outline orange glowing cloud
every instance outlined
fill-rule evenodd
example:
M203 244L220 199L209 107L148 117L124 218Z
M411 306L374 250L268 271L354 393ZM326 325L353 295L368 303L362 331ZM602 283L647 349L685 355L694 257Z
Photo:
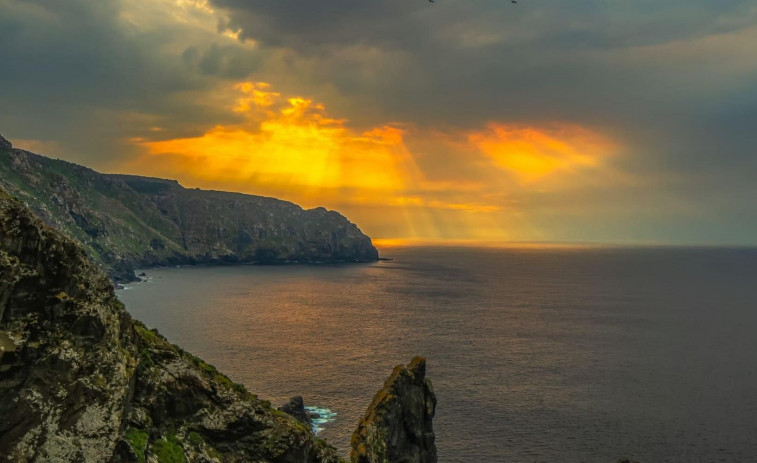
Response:
M579 168L596 167L615 150L615 146L605 137L575 125L563 124L545 128L538 128L521 125L490 123L486 131L474 132L468 136L468 140L493 160L498 167L513 174L520 183L525 184L535 182L557 172L573 172Z
M229 113L240 116L237 124L218 125L195 137L157 140L138 138L132 140L145 154L118 170L179 179L186 186L229 190L280 197L310 207L321 205L340 210L376 238L408 238L420 240L474 240L543 239L540 230L529 222L529 209L536 204L525 196L531 191L559 190L587 179L574 175L603 168L615 147L607 138L582 127L566 124L539 126L491 123L481 130L420 131L411 125L390 124L358 130L351 127L347 120L330 116L323 105L303 97L282 95L265 82L243 82L229 88ZM153 138L167 134L162 131L147 131Z
M408 179L406 162L409 158L404 147L402 130L388 126L374 128L364 133L354 133L345 127L345 121L328 117L323 106L304 98L294 97L282 99L280 93L269 91L269 84L244 82L234 87L242 95L231 110L244 116L246 122L233 126L217 126L198 137L153 141L138 139L133 140L145 148L150 158L148 164L160 170L172 167L182 177L190 176L208 183L220 180L234 184L253 182L259 189L268 186L292 189L347 189L374 190L382 193L403 189Z

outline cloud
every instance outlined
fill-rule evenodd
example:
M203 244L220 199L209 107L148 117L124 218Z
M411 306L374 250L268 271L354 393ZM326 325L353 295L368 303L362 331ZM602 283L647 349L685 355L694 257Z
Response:
M243 121L229 125L218 125L195 137L166 139L159 131L155 140L139 138L131 140L145 151L142 156L121 166L118 170L178 179L189 186L228 189L285 198L307 206L326 205L360 218L361 226L378 237L481 239L494 240L525 233L517 229L527 227L530 211L523 208L523 198L546 192L565 191L576 188L575 180L585 181L585 176L594 176L599 185L612 178L608 163L616 147L606 137L574 124L551 124L545 127L492 123L473 131L460 130L443 132L427 131L408 125L388 123L360 131L349 126L347 119L330 116L324 105L300 96L286 96L266 82L239 82L229 94L228 110L243 116ZM460 170L459 165L478 164L479 168ZM519 226L512 216L519 216ZM437 153L447 153L443 159ZM441 159L457 161L444 163Z
M612 143L600 136L580 127L564 124L541 130L530 127L491 123L486 132L476 132L469 135L468 140L490 157L497 166L515 175L521 183L527 184L539 181L558 172L571 172L584 167L597 167L605 157L615 150Z
M198 137L152 141L137 139L133 141L147 148L151 159L141 158L136 164L162 165L171 168L176 175L193 177L199 180L241 185L246 183L259 189L330 190L359 189L365 193L377 190L381 194L403 188L406 181L408 167L403 165L402 130L386 125L360 133L349 130L342 120L329 117L322 105L301 97L282 98L279 92L271 91L268 83L243 82L233 86L241 95L231 107L232 111L243 116L245 120L240 124L226 126L218 125Z
M686 0L621 2L580 0L522 1L515 5L497 0L380 1L116 0L0 0L0 132L56 156L111 171L127 166L136 172L164 172L202 186L253 191L339 208L383 236L621 240L754 241L757 217L750 198L757 194L754 127L757 122L757 60L752 50L757 37L757 6L747 0ZM214 165L206 173L195 165L200 161ZM258 169L249 168L249 155L258 161Z
M4 132L17 138L45 137L49 141L58 141L61 150L55 154L88 163L127 154L123 140L158 124L169 130L186 131L218 121L227 113L203 104L200 95L230 79L238 80L257 68L260 55L251 44L241 44L234 38L217 34L218 15L206 3L168 0L74 0L63 2L52 0L2 0L0 4L0 60L3 70L0 74L0 123ZM197 62L191 60L192 52L183 53L191 49L195 50Z

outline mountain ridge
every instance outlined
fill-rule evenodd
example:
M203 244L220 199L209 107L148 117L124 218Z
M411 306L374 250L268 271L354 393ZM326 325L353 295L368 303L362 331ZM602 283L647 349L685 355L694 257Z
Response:
M16 148L0 134L0 187L26 203L45 223L63 232L81 244L91 258L104 267L115 282L135 281L134 268L161 265L236 263L272 264L290 262L312 263L331 262L362 262L378 260L378 252L367 235L339 213L321 208L306 209L282 199L239 193L185 188L176 180L125 174L102 174L88 167L62 160L57 160Z

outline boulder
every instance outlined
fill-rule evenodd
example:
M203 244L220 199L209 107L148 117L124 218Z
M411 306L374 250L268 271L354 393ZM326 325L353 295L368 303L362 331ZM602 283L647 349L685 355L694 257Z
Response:
M312 426L312 422L309 413L305 410L304 401L302 396L295 396L290 398L288 402L277 409L284 412L310 427Z

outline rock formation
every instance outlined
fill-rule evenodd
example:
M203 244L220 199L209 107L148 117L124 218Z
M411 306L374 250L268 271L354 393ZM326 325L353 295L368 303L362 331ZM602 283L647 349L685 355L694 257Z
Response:
M45 225L21 203L0 189L0 462L26 463L47 462L210 463L265 462L288 463L344 463L333 447L315 437L307 424L300 421L305 408L300 396L283 407L288 413L276 410L202 360L169 343L161 334L132 319L115 296L110 280L76 243ZM433 427L436 400L430 380L425 377L426 360L416 356L407 367L397 366L374 398L351 440L352 463L436 463L437 457Z
M74 242L45 226L21 204L0 190L0 461L19 462L234 462L259 461L282 462L339 462L335 449L314 437L310 429L292 417L277 410L233 382L210 365L167 342L163 337L132 319L115 296L110 281Z
M21 203L0 189L0 462L127 462L131 463L216 462L344 463L333 447L315 437L308 423L301 396L292 399L284 408L287 413L275 409L198 358L169 343L163 336L131 318L117 299L109 279L75 242L45 225ZM425 377L425 360L416 357L406 369L398 367L376 397L356 434L357 462L436 462L431 420L436 402L429 382Z
M312 428L312 421L310 416L305 408L303 396L293 396L289 401L277 409L292 416L302 423Z
M125 175L106 175L65 161L55 160L17 149L0 136L0 187L24 202L47 224L61 231L81 244L92 259L101 264L115 281L135 281L134 268L140 266L208 263L350 262L378 260L378 252L367 236L340 214L321 208L307 210L288 202L266 197L184 188L176 181Z
M426 361L421 357L415 357L407 367L397 366L382 388L376 394L365 415L360 422L351 440L351 460L356 463L436 463L437 455L432 420L435 414L436 400L431 381L425 377Z

